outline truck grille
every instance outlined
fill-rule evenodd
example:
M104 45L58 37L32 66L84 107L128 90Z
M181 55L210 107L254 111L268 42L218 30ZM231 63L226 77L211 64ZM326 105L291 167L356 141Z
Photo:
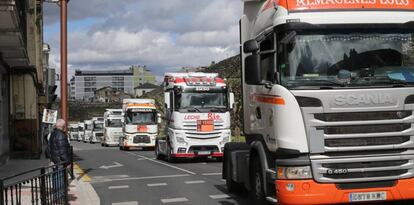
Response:
M189 153L193 153L201 151L219 152L219 148L216 146L191 146L189 149Z
M103 137L103 133L96 133L96 137Z
M333 160L332 159L312 160L313 173L316 181L320 182L333 183L360 182L378 181L400 179L414 177L414 160L412 156L402 155L404 156L387 156L375 157L353 158L341 158ZM339 174L332 174L334 173L341 173Z
M302 108L305 119L305 123L309 138L309 146L312 157L311 161L312 165L312 170L315 180L322 183L338 183L386 181L409 178L414 176L414 155L404 154L408 150L414 149L414 130L412 125L414 121L413 111L403 111L399 110L395 111L327 113L315 113L315 110Z
M188 122L184 122L183 125L184 130L189 131L197 131L197 122L190 121ZM219 122L215 121L214 124L214 128L215 130L219 130L224 129L224 122Z
M151 140L149 136L143 136L137 135L139 136L135 136L133 140L133 143L151 143Z

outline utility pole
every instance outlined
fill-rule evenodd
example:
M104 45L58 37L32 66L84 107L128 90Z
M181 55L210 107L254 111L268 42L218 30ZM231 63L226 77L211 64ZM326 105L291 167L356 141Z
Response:
M61 32L60 30L61 38L60 36L61 48L61 81L61 97L60 106L62 119L64 119L66 123L65 127L65 131L67 131L68 118L67 95L67 6L68 0L60 0L60 14L61 16L60 21Z

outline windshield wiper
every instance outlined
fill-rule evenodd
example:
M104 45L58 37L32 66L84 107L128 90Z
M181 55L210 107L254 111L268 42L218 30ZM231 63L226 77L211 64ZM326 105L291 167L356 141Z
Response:
M190 107L192 108L183 108L186 109L190 112L197 112L201 113L201 110L195 107Z
M325 79L308 79L303 81L301 80L296 81L298 82L294 82L294 84L298 84L298 86L316 86L325 87L331 85L333 85L341 87L346 87L346 83L343 83L331 80ZM325 84L322 84L323 83Z
M211 107L211 111L214 112L216 111L221 112L226 112L229 110L227 108L219 107Z

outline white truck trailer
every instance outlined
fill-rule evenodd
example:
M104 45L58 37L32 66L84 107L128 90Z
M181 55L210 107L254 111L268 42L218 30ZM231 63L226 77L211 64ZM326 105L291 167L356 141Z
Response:
M158 125L161 119L156 108L155 104L155 100L151 99L123 99L123 107L122 109L124 114L123 131L124 136L120 139L119 144L121 150L128 150L132 148L153 149L155 146L155 142L158 132Z
M242 79L245 143L230 143L226 145L223 169L223 176L230 191L248 188L252 200L251 204L263 204L267 201L280 204L332 204L373 202L377 204L387 204L394 200L414 200L414 91L414 0L268 0L244 0L244 14L240 20Z
M91 120L86 120L84 121L85 125L85 130L84 135L83 142L88 143L86 142L90 142L90 138L92 137L93 125L93 121Z
M212 157L221 159L223 156L224 145L231 141L230 120L230 112L234 103L234 95L229 90L223 79L218 77L217 73L166 73L164 82L166 113L166 136L158 139L156 143L156 154L157 158L166 157L168 161L173 161L177 158L185 158Z
M105 113L104 114L104 137L102 142L102 146L118 146L120 138L123 136L123 114L122 109L107 109Z
M103 117L94 117L92 120L93 129L92 130L92 134L90 139L90 143L94 144L95 143L101 143L101 141L103 137L104 119Z

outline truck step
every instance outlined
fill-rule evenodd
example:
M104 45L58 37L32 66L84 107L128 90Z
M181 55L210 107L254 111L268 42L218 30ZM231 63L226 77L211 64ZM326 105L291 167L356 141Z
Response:
M278 201L276 198L272 197L266 197L266 199L268 202L276 204Z

